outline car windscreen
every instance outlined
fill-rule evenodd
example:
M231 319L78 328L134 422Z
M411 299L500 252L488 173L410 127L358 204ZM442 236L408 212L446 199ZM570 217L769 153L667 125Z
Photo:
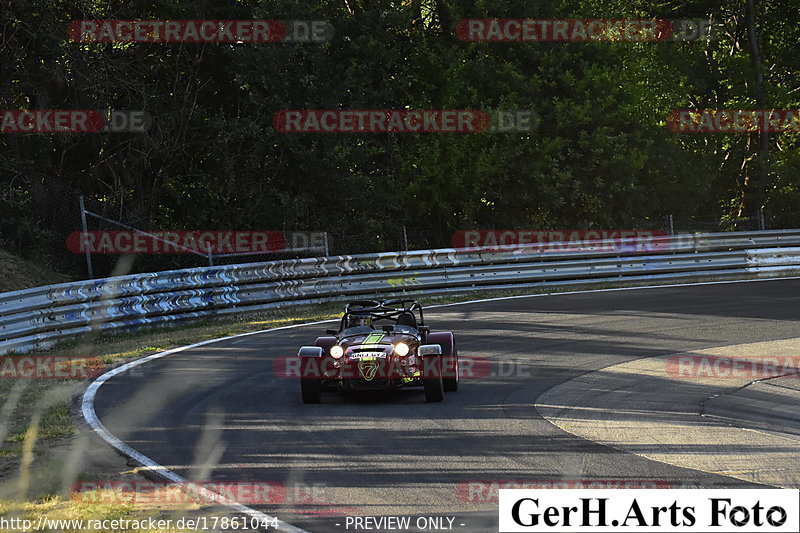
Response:
M376 331L374 328L367 326L355 326L344 329L340 335L345 336L362 335L367 334L367 335Z

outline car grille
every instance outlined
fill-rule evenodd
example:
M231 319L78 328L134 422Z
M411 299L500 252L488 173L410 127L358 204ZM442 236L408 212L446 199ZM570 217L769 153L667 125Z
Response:
M382 390L388 387L390 381L386 379L377 379L370 381L362 380L358 379L348 380L347 386L352 390L360 391L375 390Z

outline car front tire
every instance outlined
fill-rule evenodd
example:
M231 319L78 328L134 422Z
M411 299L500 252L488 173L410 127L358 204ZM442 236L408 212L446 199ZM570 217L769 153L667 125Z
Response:
M300 379L301 387L301 395L304 404L317 404L321 403L321 379Z
M458 390L459 384L459 371L458 356L456 348L454 335L450 332L437 332L429 334L426 342L430 344L437 344L441 346L442 350L442 359L446 376L443 378L444 392L454 392Z

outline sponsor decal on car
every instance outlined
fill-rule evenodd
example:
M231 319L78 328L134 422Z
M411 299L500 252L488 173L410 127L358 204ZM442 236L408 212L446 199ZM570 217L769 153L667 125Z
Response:
M356 353L348 354L347 358L352 360L359 359L372 359L381 358L385 359L387 356L385 352L360 352Z
M367 381L372 381L376 375L379 365L376 360L363 360L358 362L358 367L359 371L363 378Z
M364 340L361 347L367 347L370 345L376 345L385 337L385 333L378 332L377 333L373 333L367 336Z

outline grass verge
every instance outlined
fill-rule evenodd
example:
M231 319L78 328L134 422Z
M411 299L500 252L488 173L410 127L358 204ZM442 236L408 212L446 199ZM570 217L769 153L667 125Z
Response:
M87 445L87 435L81 436L70 409L89 383L87 379L0 379L0 518L13 517L37 523L39 519L67 520L112 519L135 520L177 518L176 511L149 508L123 503L95 503L70 499L70 487L76 480L129 479L143 480L139 474L109 450L105 450L110 458L97 464L84 459L76 461L82 465L74 468L64 463L78 457L100 453ZM12 357L70 357L73 364L89 368L102 361L104 368L110 368L128 361L166 350L206 340L304 322L336 318L341 305L332 304L249 315L235 319L205 320L134 332L108 333L93 335L57 345L52 348ZM207 518L221 515L210 506L180 510L182 517L189 510ZM0 531L22 531L20 528L3 528L0 520ZM117 531L136 531L120 527ZM73 531L68 526L62 531Z

